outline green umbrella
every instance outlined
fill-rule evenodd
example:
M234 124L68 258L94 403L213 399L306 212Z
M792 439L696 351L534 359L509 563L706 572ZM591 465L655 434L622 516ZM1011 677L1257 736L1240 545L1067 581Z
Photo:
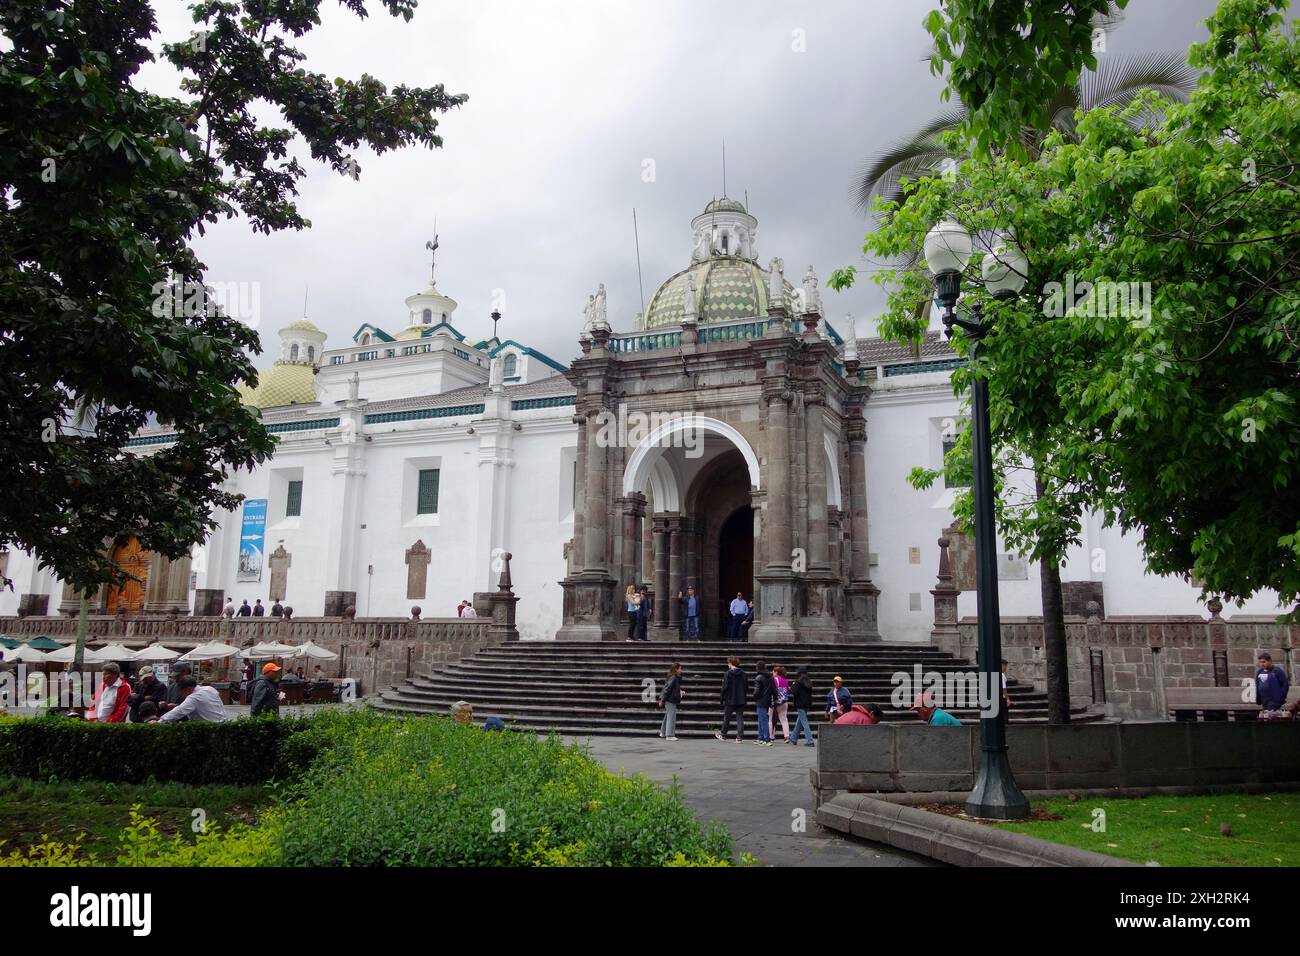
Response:
M35 638L28 642L26 645L36 650L49 651L62 649L63 645L49 637L43 635Z
M0 636L0 646L6 649L13 649L17 647L22 643L21 641L3 636Z

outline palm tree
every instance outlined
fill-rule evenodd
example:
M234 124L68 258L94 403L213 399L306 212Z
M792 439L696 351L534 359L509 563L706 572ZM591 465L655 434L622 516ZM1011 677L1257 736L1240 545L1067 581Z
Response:
M1196 83L1197 72L1187 65L1183 54L1154 52L1138 56L1118 58L1103 63L1097 71L1083 73L1076 84L1059 88L1047 106L1049 129L1025 128L1021 137L1032 158L1038 156L1049 130L1059 130L1069 141L1077 138L1075 113L1101 107L1125 107L1142 91L1153 90L1174 102L1185 102ZM865 163L851 188L856 205L864 212L870 212L877 197L900 202L906 197L900 180L917 178L939 171L947 161L958 159L941 145L940 136L961 126L968 112L965 105L945 110L911 136L891 145ZM1143 116L1139 121L1150 121L1152 117Z

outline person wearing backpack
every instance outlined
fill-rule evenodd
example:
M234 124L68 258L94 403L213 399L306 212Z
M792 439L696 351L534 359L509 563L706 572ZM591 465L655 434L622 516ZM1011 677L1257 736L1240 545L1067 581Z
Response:
M782 728L784 741L789 742L790 736L787 714L790 698L790 683L785 674L785 668L780 665L775 665L772 670L774 684L775 702L774 712L769 725L769 739L774 738L773 728L778 720Z
M813 686L805 668L801 669L798 673L795 681L792 686L792 699L796 712L796 721L794 734L788 738L788 744L797 745L801 732L806 739L806 746L815 746L808 715L812 707L813 695Z
M675 732L677 709L684 695L682 688L682 678L683 666L679 663L672 663L669 669L665 685L660 697L659 705L666 711L658 734L660 738L673 741L678 739Z
M765 663L759 662L755 679L755 702L757 711L758 727L758 739L756 743L762 746L771 746L772 742L771 723L771 711L775 702L775 685L772 674L768 672Z

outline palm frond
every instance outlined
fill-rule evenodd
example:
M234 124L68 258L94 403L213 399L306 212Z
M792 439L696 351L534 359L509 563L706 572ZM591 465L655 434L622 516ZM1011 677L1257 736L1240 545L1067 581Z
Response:
M869 212L877 196L900 202L904 195L899 181L904 178L913 178L936 170L945 159L952 158L950 153L939 144L939 136L958 127L964 120L967 112L964 107L945 110L910 137L896 142L866 162L856 178L852 191L856 206L864 213Z
M1126 105L1140 91L1150 89L1175 102L1185 102L1196 85L1199 73L1187 64L1183 54L1172 52L1150 52L1139 56L1114 58L1104 61L1095 72L1086 72L1079 77L1078 106L1085 110L1101 107Z

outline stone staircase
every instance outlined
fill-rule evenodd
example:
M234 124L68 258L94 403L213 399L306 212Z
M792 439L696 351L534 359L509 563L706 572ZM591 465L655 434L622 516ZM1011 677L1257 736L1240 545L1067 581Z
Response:
M658 730L662 714L656 703L671 661L683 663L685 697L678 711L678 737L710 737L721 722L720 689L727 656L736 653L748 676L751 694L757 661L784 664L790 677L806 666L815 687L813 722L818 722L833 675L842 676L856 703L877 703L885 712L887 720L916 720L915 714L890 708L891 675L920 665L922 672L974 672L972 665L926 645L880 643L852 645L701 643L577 643L545 641L503 644L486 648L433 674L412 677L371 702L380 710L447 715L455 701L470 701L477 721L496 714L519 729L557 732L570 735L651 736ZM1012 722L1046 723L1046 696L1015 680L1009 684ZM979 720L975 709L951 709L963 721ZM752 704L747 711L746 737L754 737L755 719ZM1079 706L1072 716L1077 720L1098 719Z

